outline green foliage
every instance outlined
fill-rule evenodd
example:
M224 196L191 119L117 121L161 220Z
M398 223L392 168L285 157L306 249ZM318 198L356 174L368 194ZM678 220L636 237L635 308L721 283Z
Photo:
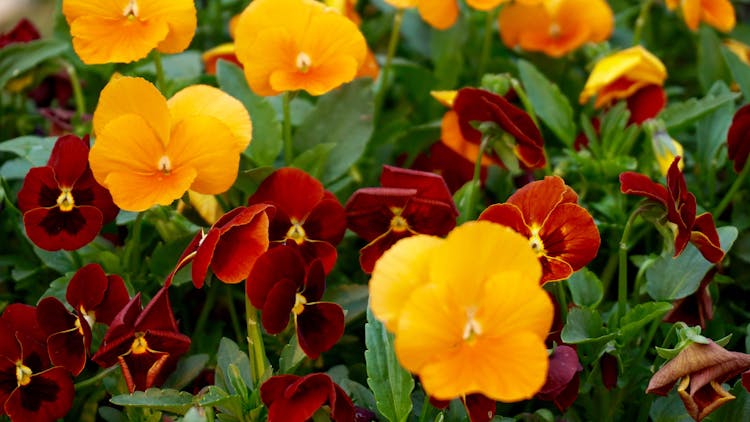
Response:
M12 44L0 49L0 90L6 87L9 81L15 78L23 76L25 72L46 61L60 56L70 48L68 44L54 39L45 39L32 41L25 43Z

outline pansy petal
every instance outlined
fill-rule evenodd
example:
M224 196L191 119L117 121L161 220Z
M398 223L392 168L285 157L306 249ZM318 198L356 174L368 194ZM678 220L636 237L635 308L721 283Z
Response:
M385 252L389 250L395 243L402 239L407 238L413 235L410 231L402 231L400 232L389 230L368 244L360 250L360 257L359 261L362 269L365 273L372 273L377 262Z
M119 172L111 172L107 177L106 182L112 193L114 202L124 210L139 212L146 210L155 204L164 205L169 205L185 193L196 178L196 171L193 167L176 169L166 177L157 172L147 175Z
M516 205L509 203L505 203L501 204L494 204L485 209L480 215L478 219L480 221L489 221L512 228L515 231L527 237L531 237L530 227L525 220L522 210Z
M417 189L368 187L359 189L352 194L346 203L345 208L348 228L367 241L371 241L382 235L390 228L391 221L394 216L393 208L402 209L412 197L417 196Z
M165 21L147 21L136 19L131 21L121 16L115 19L98 16L82 16L71 22L71 35L74 49L83 62L90 65L116 62L121 63L129 63L146 57L153 48L167 37L170 29Z
M643 196L658 202L667 208L669 199L669 194L666 188L662 185L652 181L649 177L638 173L626 171L620 174L619 178L621 185L621 192L625 194L636 195Z
M696 217L691 235L690 240L707 260L713 263L718 263L724 258L724 252L721 248L719 236L716 230L712 215L709 213L704 213Z
M750 103L738 109L734 116L727 135L728 158L734 162L734 169L738 174L744 167L750 154L750 141L748 141L750 132Z
M48 165L54 169L56 179L60 187L72 188L78 179L83 175L87 168L89 148L86 142L73 135L68 135L59 138L55 143L51 153Z
M265 207L249 207L235 219L237 225L230 228L222 234L216 246L211 263L211 269L218 279L226 283L237 283L247 278L255 262L268 248L269 243L268 236L268 215L261 210Z
M380 178L381 186L391 188L416 189L418 198L432 201L444 203L452 207L457 216L458 211L445 181L440 175L434 173L402 168L388 165L384 165Z
M328 377L322 374L313 374L313 376L309 376L302 378L291 385L284 391L284 395L269 403L268 422L303 422L309 420L315 413L319 409L328 401L331 381ZM327 382L323 377L328 378Z
M32 375L30 383L22 388L15 389L5 403L4 410L13 421L54 421L66 416L73 404L74 390L72 381L69 372L61 367L55 367L38 374Z
M49 166L31 168L24 179L24 182L18 194L18 207L24 213L35 208L43 207L47 208L56 206L58 198L61 193L55 175L54 170Z
M264 328L270 334L277 334L283 331L289 323L289 318L296 301L297 285L292 280L286 279L282 279L276 281L270 289L268 293L262 309L261 320Z
M248 204L265 202L274 205L291 218L303 223L315 206L323 199L324 193L323 185L316 179L302 170L289 167L277 170L265 179L254 194L248 199Z
M80 374L84 369L87 359L87 349L85 346L85 337L76 329L71 331L54 333L49 337L47 342L50 353L50 360L53 365L63 367L74 375Z
M264 309L268 294L276 283L282 279L292 280L295 284L295 292L303 286L305 274L305 264L300 255L293 247L280 246L271 249L258 258L247 280L246 287L247 295L253 305L257 308Z
M311 211L304 223L304 228L307 239L321 240L336 245L340 242L343 237L346 230L347 219L344 207L339 203L337 199L327 199L319 202Z
M344 330L344 312L340 305L333 303L321 302L305 305L301 314L296 315L297 334L300 346L307 356L315 360L320 354L328 350L336 344L343 334Z
M149 0L151 1L139 3L141 19L149 21L153 20L158 21L164 21L168 25L169 31L165 39L160 42L156 47L160 52L172 54L184 51L189 45L192 40L196 30L197 22L197 16L194 0Z
M33 209L24 214L24 224L27 234L34 244L43 249L53 251L62 249L67 250L75 250L80 248L92 241L102 228L102 214L97 208L88 206L75 207L70 211L65 212L57 208L48 209L40 208Z
M136 331L143 331L150 330L170 332L177 332L177 325L172 310L169 299L168 290L168 286L163 286L152 298L138 317L134 323L133 326Z
M80 268L73 276L68 284L66 292L66 301L76 310L84 309L91 310L98 306L103 300L108 288L108 282L107 277L102 267L98 264L92 263Z
M440 1L436 0L422 0L418 2L417 7L420 15L428 24L437 29L442 30L448 29L457 21L459 14L459 9L457 0L444 0Z
M545 255L563 260L571 266L573 271L577 271L596 257L601 240L596 224L590 214L583 208L576 204L568 203L559 205L552 210L541 229L540 235L544 243Z

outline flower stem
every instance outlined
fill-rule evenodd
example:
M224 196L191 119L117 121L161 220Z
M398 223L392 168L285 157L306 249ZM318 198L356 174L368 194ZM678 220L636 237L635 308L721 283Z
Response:
M618 292L618 320L624 316L627 305L627 255L629 247L628 242L630 233L634 222L643 209L638 208L630 215L623 230L623 234L619 244Z
M398 9L395 14L387 52L386 60L382 69L381 70L374 101L374 122L378 122L379 117L381 113L390 74L392 62L394 56L398 45L400 30L403 18L404 10L402 9Z
M85 99L83 95L81 83L74 66L67 62L62 62L65 70L69 77L73 91L76 109L76 113L73 120L74 124L74 131L78 134L78 126L82 121L83 116L86 112L86 108ZM85 130L81 129L83 132L87 132Z
M162 61L160 53L156 49L153 52L153 61L155 66L156 72L156 83L157 87L162 93L162 94L166 95L165 91L166 87L166 80Z
M74 389L77 391L96 384L108 375L119 367L119 365L114 365L101 371L92 377L74 384Z
M750 163L746 163L745 165L719 204L714 210L712 214L717 220L734 198L734 196L739 189L750 172Z
M283 93L283 100L282 104L283 110L283 128L284 150L284 160L286 165L291 165L294 157L293 151L291 119L291 105L292 94L288 91Z
M230 317L230 321L236 338L238 343L241 343L242 337L242 331L240 327L240 323L235 304L234 299L234 295L231 286L225 285L227 292L226 296L228 299L227 305L229 309Z
M130 275L134 276L138 274L140 270L140 257L139 250L142 225L145 212L139 212L132 226L125 248L123 255L123 260L126 264Z
M211 285L207 287L208 291L207 296L204 302L200 313L198 317L194 331L198 335L202 335L211 310L213 309L216 299L217 293L219 289L215 282L211 284Z
M481 184L480 180L481 176L481 165L484 152L488 145L490 137L486 135L482 137L477 158L475 162L473 176L467 197L464 203L464 206L460 216L460 222L465 222L474 218L474 212L478 198L478 192Z
M638 45L641 39L643 28L645 25L645 23L648 18L652 4L653 4L653 0L646 0L641 4L641 8L638 16L635 22L634 28L633 41L633 45Z
M262 335L258 311L251 303L245 294L245 302L247 330L248 351L253 371L253 385L259 386L267 366L267 360Z
M490 56L492 45L492 38L493 26L498 8L486 12L482 45L480 55L480 59L478 67L478 81L482 81L481 80L486 71L487 64Z
M567 320L568 306L566 293L565 289L563 285L563 281L555 282L557 291L557 297L560 308L561 319L564 324Z

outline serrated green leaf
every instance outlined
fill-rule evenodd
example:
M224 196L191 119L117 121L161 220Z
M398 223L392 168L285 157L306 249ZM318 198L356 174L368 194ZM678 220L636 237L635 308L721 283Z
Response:
M241 101L250 114L253 125L251 142L245 152L258 166L267 165L273 165L283 148L281 123L277 119L275 110L267 99L253 93L248 86L242 70L235 65L226 61L220 60L217 64L217 80L221 89Z
M671 301L685 297L695 292L698 288L702 279L714 265L703 257L695 246L688 244L684 251L678 257L662 256L646 269L645 275L646 279L646 290L652 299L660 301ZM717 229L720 239L722 248L725 252L729 251L737 237L738 230L730 225Z
M196 397L195 404L202 406L213 406L220 405L228 401L235 400L239 400L239 396L233 395L229 395L226 391L214 385L208 387L205 392L197 396Z
M667 131L673 135L677 134L683 129L687 127L726 104L731 103L740 96L740 93L729 93L717 96L709 94L700 99L692 98L686 101L669 105L659 116L664 120ZM716 84L725 84L721 81L717 81Z
M366 77L354 81L324 95L319 99L314 109L296 130L293 141L295 156L302 152L310 150L323 143L330 143L334 145L331 149L322 170L320 180L325 184L329 183L346 173L351 166L362 156L373 131L373 108L372 81Z
M131 394L124 394L112 397L109 401L115 405L124 406L141 407L183 415L194 403L194 398L192 394L182 391L171 389L166 389L150 388L145 391L136 391Z
M0 89L3 89L10 80L21 75L44 61L60 56L69 48L67 43L54 39L44 39L21 43L12 44L0 49Z
M722 54L727 65L734 80L737 84L745 97L745 102L750 102L750 66L741 61L739 57L724 46L721 49Z
M412 409L412 404L410 395L414 387L414 381L411 375L399 365L393 346L393 335L388 333L384 325L373 316L372 312L368 307L367 316L367 323L365 327L365 337L367 349L365 355L366 365L369 385L374 394L378 409L383 416L391 422L406 422Z
M568 284L574 303L580 306L595 308L601 302L603 295L603 287L601 282L595 274L586 268L582 268L571 276L568 280Z
M643 327L655 319L660 318L670 310L672 309L672 304L664 302L649 302L647 303L639 304L631 309L620 319L619 330L619 334L624 341L628 341L628 337L639 332Z
M576 136L576 129L573 116L573 110L567 98L560 91L558 86L550 81L532 64L523 60L518 60L518 66L519 74L521 81L535 112L553 133L569 147L572 147Z
M607 333L604 327L600 314L593 310L586 308L572 308L568 314L567 320L561 334L561 338L565 343L574 344L588 343L608 340L614 337L615 333Z

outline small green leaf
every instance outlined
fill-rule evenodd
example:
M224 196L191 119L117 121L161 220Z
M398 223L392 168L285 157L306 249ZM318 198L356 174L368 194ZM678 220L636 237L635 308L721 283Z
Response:
M367 349L365 355L368 379L368 383L374 394L378 409L385 418L392 422L406 422L412 409L412 404L410 395L414 387L414 381L411 375L399 365L393 346L393 335L388 333L384 325L374 317L369 307L366 315L368 321L365 327L365 337Z
M586 308L572 308L568 314L567 321L560 336L565 343L574 344L578 344L609 340L615 336L615 333L607 334L602 322L601 315L596 311Z
M660 397L656 398L651 406L649 413L650 417L653 422L693 422L693 418L688 415L686 411L683 403L680 399L678 394L670 394L665 397Z
M521 81L535 112L539 117L559 139L563 141L568 147L572 147L576 136L576 128L574 121L572 108L568 100L560 91L558 86L550 81L532 64L523 60L518 60L518 66L519 74Z
M230 394L239 394L241 391L236 390L231 381L230 376L230 365L235 367L248 390L252 390L253 386L250 361L248 355L239 349L235 342L227 338L222 338L220 342L217 354L217 365L215 373L215 384Z
M750 66L740 60L738 56L725 47L721 47L722 54L735 82L736 82L743 94L746 102L750 101Z
M714 265L703 257L695 246L688 244L684 251L675 259L671 255L658 258L645 272L647 292L652 299L660 301L671 301L683 298L695 292L698 288L702 279ZM722 248L726 253L731 248L738 235L737 228L730 226L718 228Z
M10 80L19 76L41 63L47 60L60 56L69 49L68 44L59 40L53 39L45 39L43 40L36 40L24 43L11 44L5 47L0 50L0 89L3 89Z
M235 65L226 61L220 60L217 65L217 80L221 89L241 101L250 114L253 125L251 142L245 152L258 166L273 165L283 148L281 123L277 119L275 110L267 99L253 93L248 86L242 70Z
M306 355L299 345L297 335L294 334L287 345L283 347L279 360L279 374L286 374L293 373L297 367L304 359Z
M345 312L345 322L348 323L359 318L365 314L369 297L369 290L367 285L359 284L342 284L329 287L326 291L323 300L329 301L341 305Z
M661 302L647 302L649 303L638 304L627 312L621 319L619 333L624 342L628 341L630 336L639 332L646 325L652 321L661 317L673 308L671 303Z
M196 354L180 360L176 368L164 383L163 387L172 388L179 390L185 387L199 375L201 371L205 368L210 356L206 354Z
M601 282L595 274L586 268L582 268L571 276L568 281L568 284L574 303L580 306L594 308L600 303L603 297L603 287Z
M183 415L189 408L193 406L194 397L189 393L172 389L165 389L151 388L144 391L136 391L131 394L124 394L112 397L109 401L116 405L122 406L145 407L154 410L164 411Z
M15 154L26 162L29 167L37 167L46 165L51 153L52 149L57 138L51 137L27 136L20 137L0 142L0 152L9 152Z
M740 94L732 92L716 96L709 94L700 99L692 98L686 101L672 104L667 107L660 115L664 121L668 132L673 135L677 134L682 130L687 127L726 104L731 104ZM717 81L716 84L725 84L721 81Z

